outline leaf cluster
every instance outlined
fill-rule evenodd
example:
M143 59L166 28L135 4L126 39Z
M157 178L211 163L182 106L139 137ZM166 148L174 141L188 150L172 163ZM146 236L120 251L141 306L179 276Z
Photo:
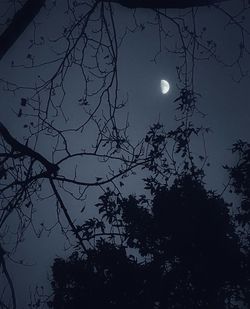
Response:
M68 260L56 259L53 266L53 281L54 299L50 307L57 308L135 308L141 307L154 308L228 308L226 303L231 304L235 301L240 301L245 294L249 283L246 274L247 265L244 255L241 251L240 243L229 213L229 205L220 197L213 192L206 190L203 183L189 174L185 174L176 179L171 186L163 185L158 187L150 200L143 195L138 197L130 195L126 198L113 198L110 190L101 197L101 201L98 206L109 224L114 223L113 216L119 216L121 224L120 232L124 240L121 244L116 238L101 238L97 240L94 247L88 250L88 254L80 257L76 252Z

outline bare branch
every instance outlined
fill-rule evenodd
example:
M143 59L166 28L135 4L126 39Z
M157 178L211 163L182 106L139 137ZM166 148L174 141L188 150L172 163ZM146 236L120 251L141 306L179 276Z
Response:
M9 285L11 291L12 299L13 309L16 309L16 300L15 291L12 280L8 272L5 261L4 256L5 252L0 243L0 266L2 266L2 270L4 274Z

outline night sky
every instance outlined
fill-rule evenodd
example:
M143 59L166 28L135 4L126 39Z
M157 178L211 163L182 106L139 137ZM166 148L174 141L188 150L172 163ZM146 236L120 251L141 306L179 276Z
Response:
M122 127L129 123L127 131L131 144L143 139L151 123L159 121L169 130L175 128L176 103L173 101L178 97L181 84L177 75L176 67L180 66L183 60L178 53L172 52L180 42L176 26L170 19L162 19L167 35L159 40L159 25L152 10L144 9L131 10L113 3L115 29L119 44L117 65L118 75L118 103L126 102L125 107L117 112L117 123ZM237 26L230 23L228 16L216 7L205 7L195 10L197 31L204 29L204 41L213 40L217 43L216 60L214 56L208 59L195 61L194 83L196 92L200 94L198 102L199 108L207 117L195 114L193 120L195 124L210 127L211 131L206 137L206 148L210 166L205 168L207 187L221 192L226 181L226 174L222 167L224 163L233 164L234 160L230 151L232 144L238 139L249 140L250 120L250 91L248 70L250 66L249 54L244 54L241 63L246 76L241 77L237 65L226 66L219 62L232 63L238 56L241 33ZM14 91L6 91L7 84L12 90L14 86L6 81L22 86L34 87L50 76L56 70L57 62L30 68L33 56L35 64L54 59L53 51L63 49L65 42L53 42L66 26L73 22L72 15L65 13L67 1L48 1L46 9L42 9L36 18L36 30L32 23L14 44L0 62L1 111L0 119L16 139L24 143L30 132L23 126L33 120L31 114L36 114L34 108L37 99L32 89L19 87ZM34 226L28 226L22 241L7 263L17 294L17 308L27 308L30 290L34 293L35 286L44 286L46 291L50 290L49 276L51 263L56 256L67 257L71 251L69 243L62 234L59 225L50 232L43 231L39 238L34 233L34 228L39 234L41 223L48 227L52 227L58 216L48 183L44 183L38 197L33 197L36 204L33 219ZM71 66L65 75L64 84L64 94L59 88L55 91L53 99L56 104L63 98L64 114L51 108L48 120L59 129L77 127L87 119L80 100L84 92L85 84L79 66ZM104 164L88 157L71 159L60 165L60 174L73 179L76 172L80 180L93 183L97 177L104 179L109 171L109 163L112 169L116 170L120 167L116 161ZM93 206L102 191L102 186L90 188L86 192L84 201L78 201L63 191L62 195L72 218L78 222L97 213ZM83 131L65 133L71 152L78 152L84 149L90 152L98 134L94 125L87 125ZM52 153L56 144L55 140L42 131L37 139L33 136L28 143L49 160L56 162L66 155L58 151L53 158ZM124 195L143 192L142 172L138 168L137 175L132 175L123 180L125 185L121 189ZM4 24L9 16L12 18L14 1L1 1L0 12L4 12L7 7L11 8L1 15L0 30L4 31ZM190 10L166 10L166 14L172 18L179 16L184 19L187 25L192 25ZM233 0L219 6L229 12L236 13L248 1ZM160 79L166 79L170 84L170 91L163 96L160 90ZM100 79L94 75L90 76L92 80L89 84L89 91L95 91L100 85ZM9 233L3 242L8 250L13 250L15 237ZM21 98L27 98L32 103L23 109L24 116L17 117L20 107ZM96 13L86 30L89 36L98 23ZM11 230L15 231L19 219L15 214L8 221ZM250 33L250 15L248 10L241 21ZM195 153L203 152L203 142L198 138L193 147ZM98 113L99 117L109 114L109 106L104 102ZM86 108L97 103L99 94L89 96ZM48 90L40 93L40 100L45 107ZM85 63L91 65L91 52L86 49ZM249 32L245 36L245 48L250 48ZM77 189L67 185L67 190L77 194ZM35 32L37 46L32 46L32 39ZM89 10L89 5L82 5L81 10ZM24 266L14 262L22 259ZM64 225L66 220L61 213L61 219ZM114 97L115 93L112 89L110 94ZM83 205L87 207L82 214Z

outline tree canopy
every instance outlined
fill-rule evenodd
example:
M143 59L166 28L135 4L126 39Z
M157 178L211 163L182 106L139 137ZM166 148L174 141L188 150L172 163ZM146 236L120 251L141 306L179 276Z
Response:
M56 258L53 267L53 281L54 299L50 304L52 308L136 308L140 307L151 308L230 308L240 301L247 301L247 296L249 285L247 266L240 248L239 238L229 214L229 207L224 200L213 192L206 190L201 182L189 175L181 175L170 187L160 186L149 201L144 197L131 196L122 199L116 198L116 202L111 206L113 197L108 190L105 195L100 198L101 202L96 205L101 211L102 218L110 218L112 209L114 217L111 221L114 229L119 221L120 234L110 233L110 237L98 239L94 248L89 248L87 255L81 256L76 252L67 260ZM87 238L98 237L96 232L97 224L87 230L87 224L82 226L83 236Z

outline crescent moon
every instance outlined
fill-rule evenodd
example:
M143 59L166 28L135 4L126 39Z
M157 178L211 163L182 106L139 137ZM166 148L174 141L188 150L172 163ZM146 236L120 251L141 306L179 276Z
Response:
M161 90L162 94L164 94L168 93L169 89L170 91L170 86L168 82L169 81L163 80L161 80L161 84L160 87L161 85Z

